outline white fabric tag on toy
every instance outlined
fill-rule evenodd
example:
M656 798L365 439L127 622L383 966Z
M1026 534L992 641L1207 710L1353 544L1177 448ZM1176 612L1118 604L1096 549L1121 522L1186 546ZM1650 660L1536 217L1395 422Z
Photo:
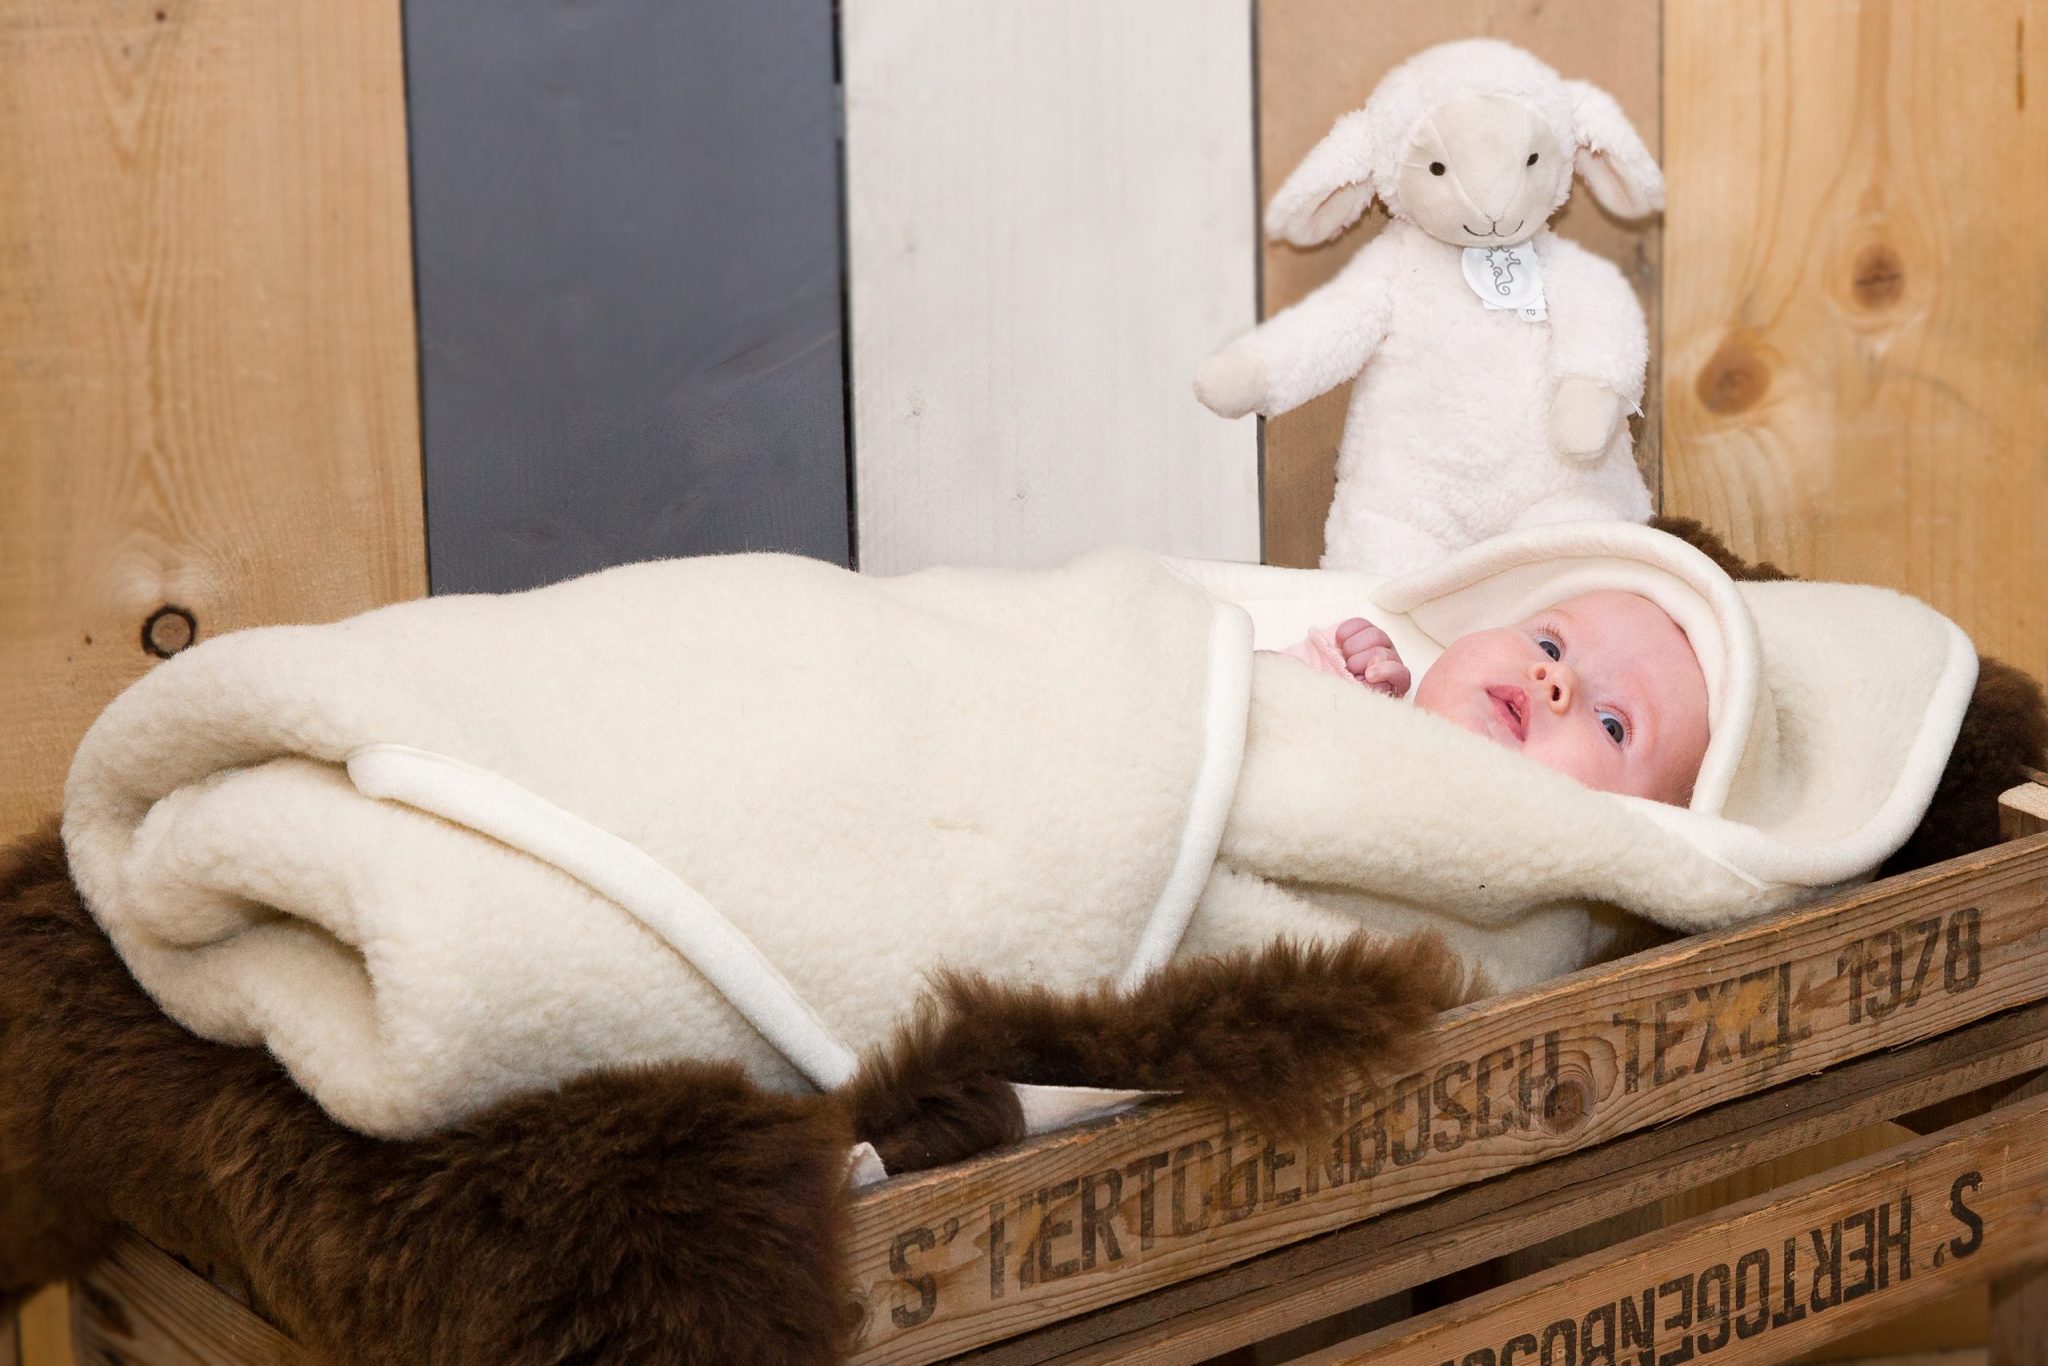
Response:
M1489 310L1514 311L1526 322L1547 321L1547 307L1544 298L1540 262L1532 245L1525 242L1513 246L1464 248L1462 254L1463 275L1468 285Z

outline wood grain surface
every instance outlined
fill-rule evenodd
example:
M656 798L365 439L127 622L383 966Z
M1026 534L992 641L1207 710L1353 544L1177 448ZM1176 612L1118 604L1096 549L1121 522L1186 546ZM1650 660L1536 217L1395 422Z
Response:
M961 1366L1190 1366L1229 1348L1256 1342L1406 1287L1572 1230L1613 1222L1614 1211L1640 1210L1661 1195L1814 1144L1883 1117L2003 1084L2048 1060L2048 1003L1993 1018L1912 1047L1858 1059L1819 1075L1439 1197L1218 1272L966 1355Z
M304 1359L298 1346L216 1287L134 1233L121 1237L111 1254L80 1283L79 1344L82 1366L119 1362L128 1366L281 1366Z
M1260 549L1256 428L1212 416L1192 396L1195 364L1255 321L1251 15L1244 0L844 0L843 19L851 384L859 564L893 573L937 563L1043 566L1109 541L1180 554L1257 561Z
M1424 5L1360 4L1355 0L1257 0L1259 85L1259 208L1340 115L1361 106L1379 79L1396 64L1428 46L1460 38L1491 35L1524 46L1569 78L1591 80L1614 95L1654 154L1660 142L1660 0L1609 0L1597 5L1544 3L1540 0L1440 0ZM1321 555L1324 523L1334 487L1336 454L1350 388L1349 384L1265 425L1263 463L1266 560L1279 565L1313 566ZM1657 360L1662 246L1658 221L1626 225L1606 216L1581 185L1551 227L1621 266L1644 303L1654 346L1644 414L1636 429L1637 452L1653 492L1658 488L1656 454L1661 441ZM1377 211L1334 242L1307 252L1283 243L1264 242L1260 316L1270 316L1329 280L1376 230L1384 216Z
M1666 9L1666 116L1665 511L1699 517L1728 534L1735 550L1805 576L1875 582L1917 594L1956 619L1984 650L2048 678L2048 534L2048 265L2039 226L2048 205L2048 112L2038 73L2048 69L2048 10L2034 0L1881 0L1825 5L1788 0L1671 0Z
M1377 1088L1366 1080L1330 1102L1340 1133L1326 1150L1274 1143L1214 1107L1177 1103L1042 1138L1013 1152L887 1183L855 1203L851 1263L865 1324L856 1362L926 1362L1217 1268L1460 1186L1692 1113L1875 1050L1913 1042L2048 995L2048 839L2033 839L1909 874L1800 911L1657 950L1445 1015L1413 1073Z
M75 1349L74 1334L75 1289L68 1285L48 1286L30 1297L21 1308L17 1332L21 1366L83 1366Z
M69 0L0 0L0 384L0 455L7 477L0 536L0 839L24 833L55 808L69 756L88 722L114 693L153 664L145 633L166 647L197 637L264 622L331 619L425 590L398 2L274 6L175 0L79 5Z
M2001 835L2008 840L2048 830L2048 785L2032 782L2011 788L2000 795L1999 818Z
M1442 1361L1580 1359L1589 1338L1619 1360L1638 1349L1671 1364L1710 1354L1732 1366L1785 1361L1807 1347L2048 1255L2048 1127L2048 1097L2019 1104L1754 1199L1300 1360L1301 1366L1438 1366Z

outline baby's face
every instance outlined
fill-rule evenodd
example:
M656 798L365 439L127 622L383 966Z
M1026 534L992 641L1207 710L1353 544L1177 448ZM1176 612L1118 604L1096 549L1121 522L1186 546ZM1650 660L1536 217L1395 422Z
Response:
M1688 801L1708 744L1708 701L1704 676L1685 635L1670 617L1645 597L1605 590L1571 598L1514 626L1473 633L1454 641L1424 676L1414 695L1416 705L1517 750L1593 788L1682 805Z

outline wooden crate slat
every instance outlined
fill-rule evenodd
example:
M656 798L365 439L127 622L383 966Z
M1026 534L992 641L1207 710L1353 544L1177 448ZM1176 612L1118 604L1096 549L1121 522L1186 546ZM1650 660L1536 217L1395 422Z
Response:
M1268 1140L1214 1107L1179 1103L1045 1138L1007 1154L889 1183L856 1202L851 1246L855 1288L865 1320L854 1360L863 1363L930 1361L1222 1266L1462 1185L1705 1109L1877 1050L1914 1042L2048 995L2048 840L2032 840L1952 861L1771 920L1689 940L1446 1015L1433 1031L1423 1063L1380 1093L1365 1082L1333 1101L1344 1125L1333 1145L1313 1153Z
M1300 1366L1429 1366L1584 1358L1590 1343L1606 1345L1618 1361L1639 1350L1671 1363L1711 1354L1729 1366L1774 1361L2048 1255L2048 1096L2001 1109L1937 1134L1587 1257L1428 1315L1300 1359Z
M2048 1362L2048 1261L1994 1280L1990 1289L1990 1317L1989 1334L1993 1366L2026 1366L2030 1363Z
M2000 835L2007 840L2022 838L2048 829L2048 784L2029 782L2012 788L2001 794L1999 802Z
M1821 1075L1427 1201L1217 1273L966 1355L973 1366L1184 1366L1535 1243L1583 1224L1826 1140L1896 1114L1999 1084L2048 1063L2048 1002L2005 1014L1914 1046L1849 1062Z
M132 1232L121 1238L107 1258L77 1284L79 1344L87 1360L121 1362L133 1366L274 1366L303 1360L299 1347L221 1290Z
M79 1366L73 1339L75 1289L67 1283L48 1286L29 1296L21 1308L17 1327L21 1366Z

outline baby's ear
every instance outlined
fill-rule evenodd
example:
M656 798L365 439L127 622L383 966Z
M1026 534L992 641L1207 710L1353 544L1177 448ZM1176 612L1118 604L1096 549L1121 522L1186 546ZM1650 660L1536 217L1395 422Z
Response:
M1314 247L1335 238L1360 217L1376 194L1371 168L1374 147L1366 109L1344 115L1291 174L1268 206L1264 226L1269 237L1303 247Z
M1662 174L1644 143L1612 96L1589 82L1574 80L1564 82L1572 102L1575 131L1574 168L1601 204L1616 215L1631 219L1644 217L1664 208L1664 184Z

